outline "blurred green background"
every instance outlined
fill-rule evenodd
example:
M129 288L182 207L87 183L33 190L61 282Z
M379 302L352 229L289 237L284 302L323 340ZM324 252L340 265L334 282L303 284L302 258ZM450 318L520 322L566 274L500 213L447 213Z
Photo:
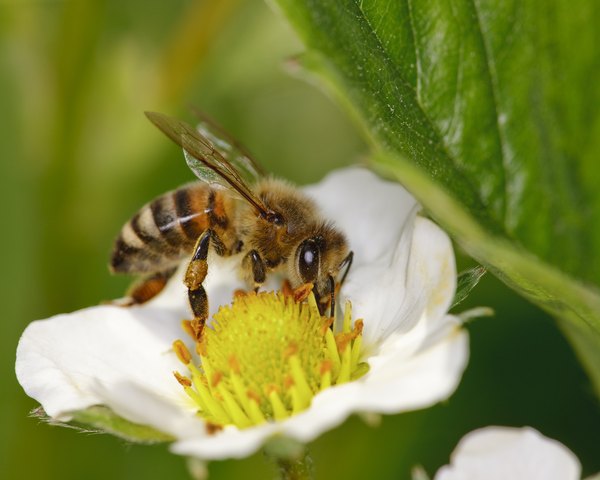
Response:
M111 436L79 434L69 430L43 425L26 415L37 404L25 395L14 377L14 358L18 337L29 321L80 308L121 295L129 280L109 276L106 265L113 239L127 218L148 199L192 178L178 151L144 118L143 110L157 110L189 120L188 104L209 112L245 143L268 170L299 183L316 181L333 168L365 160L367 149L343 111L315 87L289 74L294 70L293 56L303 49L283 19L261 2L236 0L148 2L107 0L37 1L20 0L0 3L0 118L3 280L0 292L4 314L0 324L2 401L0 412L0 476L6 479L187 478L184 459L169 454L165 446L130 446ZM497 316L470 324L472 355L459 390L445 403L427 410L384 418L379 427L371 428L355 417L311 444L318 478L408 478L410 468L420 462L430 474L447 461L458 440L471 429L487 425L530 425L569 446L581 460L586 474L600 471L600 410L582 370L552 319L488 275L463 306L490 305ZM211 463L210 478L271 478L274 470L260 453L244 460ZM458 252L461 269L472 264Z

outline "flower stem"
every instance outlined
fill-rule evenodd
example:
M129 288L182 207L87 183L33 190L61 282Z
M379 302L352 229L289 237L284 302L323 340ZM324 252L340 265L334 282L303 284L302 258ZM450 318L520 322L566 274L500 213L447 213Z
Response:
M278 480L309 480L314 478L314 468L313 461L306 449L299 458L276 458L279 474Z

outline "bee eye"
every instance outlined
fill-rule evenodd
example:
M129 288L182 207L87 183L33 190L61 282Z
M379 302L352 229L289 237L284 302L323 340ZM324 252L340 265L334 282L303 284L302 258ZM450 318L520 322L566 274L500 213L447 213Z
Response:
M300 275L304 282L313 282L317 277L319 265L319 251L317 243L312 239L307 239L299 246L298 266Z

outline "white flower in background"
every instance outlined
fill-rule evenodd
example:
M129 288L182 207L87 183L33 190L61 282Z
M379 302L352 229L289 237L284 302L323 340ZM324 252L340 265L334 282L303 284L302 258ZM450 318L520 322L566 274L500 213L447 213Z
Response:
M547 438L533 428L486 427L469 433L460 441L451 457L451 464L443 467L436 473L435 480L579 480L581 468L579 461L571 451L558 441Z
M415 214L419 205L401 186L382 181L366 170L354 168L334 172L318 184L304 189L347 236L355 259L338 301L341 307L349 300L354 321L353 327L348 303L345 320L339 315L334 336L309 306L289 308L274 295L248 295L239 301L252 303L240 314L236 306L222 309L214 329L209 329L207 345L172 343L182 337L181 320L189 317L185 290L179 278L171 281L163 293L145 305L128 308L104 305L31 323L24 332L18 346L16 368L19 381L29 396L40 402L49 417L66 422L90 406L103 405L130 422L147 425L174 438L172 451L206 460L248 456L270 438L280 435L305 443L339 424L354 412L395 413L427 407L447 398L456 388L468 360L468 338L457 319L447 313L456 289L456 271L450 238L432 222ZM231 302L233 291L242 286L236 278L237 258L211 258L206 286L212 313ZM288 341L276 365L263 358L240 364L242 358L280 348L282 334ZM237 326L244 333L224 332L227 324ZM290 321L314 327L291 328ZM201 367L197 352L206 362ZM271 373L283 383L277 385ZM179 371L178 382L172 372Z

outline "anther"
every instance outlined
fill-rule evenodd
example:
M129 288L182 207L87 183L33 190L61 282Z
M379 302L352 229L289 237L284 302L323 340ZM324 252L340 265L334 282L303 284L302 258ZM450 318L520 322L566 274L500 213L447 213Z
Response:
M218 387L218 386L221 381L223 377L223 375L222 373L217 371L212 376L210 386L211 384L211 388Z
M186 376L174 372L175 377L191 400L198 406L198 415L207 421L209 430L215 425L234 425L241 428L284 419L308 408L315 394L333 385L350 381L360 377L368 370L368 364L360 363L361 347L362 321L352 322L348 304L341 327L341 332L335 336L331 328L336 319L322 316L311 283L288 293L247 293L235 297L231 306L221 308L214 318L211 328L205 329L201 339L197 338L198 329L205 325L198 319L182 322L183 329L195 339L195 350L200 360L196 366L189 349L179 340L172 345L179 360L189 368L190 375Z
M238 361L236 356L235 355L231 355L228 360L229 367L232 373L239 374L241 369L240 366L239 361Z
M293 295L294 299L297 303L301 302L307 299L314 287L314 283L307 283L303 285L302 285L293 291Z
M191 354L185 344L180 340L176 340L173 344L173 348L178 358L184 365L188 365L191 361L192 358Z
M182 375L179 372L175 371L173 373L178 383L184 387L191 387L192 385L192 381L188 378Z
M195 340L196 338L196 333L195 333L190 320L184 320L181 322L182 328L191 338Z
M205 425L206 433L209 435L213 435L223 430L223 426L215 423L210 422L206 422Z

